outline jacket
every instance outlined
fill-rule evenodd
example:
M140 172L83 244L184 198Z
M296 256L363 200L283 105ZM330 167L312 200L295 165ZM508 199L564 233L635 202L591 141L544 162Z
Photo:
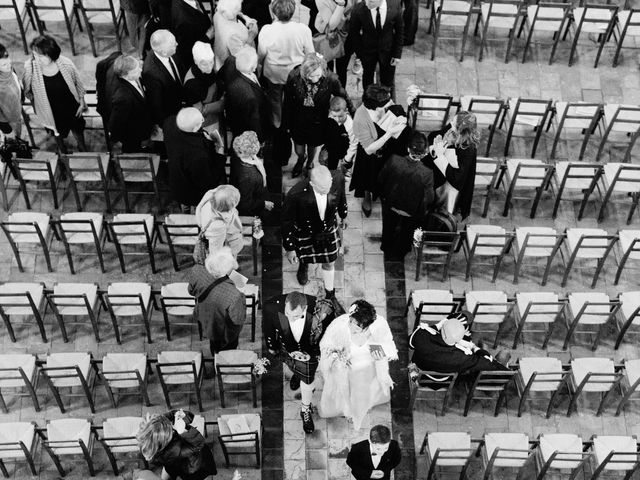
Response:
M180 82L176 81L158 58L154 52L150 52L145 59L142 74L142 83L144 84L147 101L152 117L153 123L162 126L167 117L177 114L183 104L182 97L182 86ZM176 66L179 73L180 69L177 61Z
M364 62L380 60L387 64L391 58L401 58L404 39L404 24L399 0L387 0L387 12L381 35L377 31L371 13L365 2L360 2L355 5L351 13L349 25L349 39L357 56Z
M110 108L109 130L112 142L122 142L122 149L124 153L133 153L141 151L141 142L150 138L153 127L151 117L144 97L131 83L119 77L115 85Z
M175 37L178 44L176 54L180 58L182 69L181 73L183 76L193 63L192 48L196 41L201 41L207 43L211 41L206 35L207 30L211 27L211 21L209 17L206 13L194 8L182 0L173 0L171 8L171 30Z
M401 451L397 440L391 440L388 450L383 454L377 467L374 468L372 461L369 440L365 440L360 442L353 444L348 454L346 462L351 469L351 473L356 480L369 480L374 469L383 471L385 473L381 480L389 480L391 471L401 462Z
M379 192L386 206L404 211L414 218L421 219L428 211L434 199L433 171L426 167L419 161L413 161L409 158L396 155L392 155L385 163L378 176Z
M97 112L102 116L104 124L108 126L110 116L113 94L117 85L118 78L113 71L113 64L116 58L122 55L122 52L117 51L112 53L107 57L96 64L96 71L95 76L96 80Z
M254 82L239 72L234 75L230 73L226 85L225 110L228 127L235 137L245 131L250 130L255 131L261 142L265 140L269 130L271 117L269 101L261 85Z
M316 303L316 297L309 295L305 295L307 302L307 312L305 320L305 325L299 342L296 342L291 331L288 318L284 315L286 299L286 295L280 295L270 299L264 304L263 311L263 329L268 349L276 351L278 354L283 349L289 353L296 351L300 351L308 354L315 358L319 358L320 354L319 342L312 344L311 339L311 333L312 319ZM327 317L328 323L334 318L332 317Z
M233 209L227 212L222 212L214 211L211 206L210 201L212 194L212 190L208 190L204 195L196 208L196 220L201 229L205 230L205 236L209 243L209 252L214 251L225 245L229 246L236 257L243 247L244 241L241 221L237 209Z
M255 166L243 162L235 155L231 157L231 184L237 187L240 192L240 202L237 207L239 214L243 216L259 216L264 210L266 201L268 197L268 192L267 188L264 184L262 175Z

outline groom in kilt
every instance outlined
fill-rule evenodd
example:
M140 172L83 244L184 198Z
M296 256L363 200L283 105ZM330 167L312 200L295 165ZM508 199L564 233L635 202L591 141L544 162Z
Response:
M303 180L292 187L285 198L283 212L283 243L289 263L298 263L297 279L300 285L308 284L308 264L322 263L322 276L327 300L334 297L334 279L335 271L334 264L339 252L341 244L339 233L338 216L344 221L348 213L344 182L340 177L334 177L326 166L317 165L310 172L308 180Z
M265 302L263 309L263 330L269 352L286 364L293 374L289 385L292 390L301 389L301 415L304 431L309 434L315 430L311 412L311 404L314 390L315 374L318 365L320 354L319 342L326 328L333 319L344 312L335 300L316 299L315 297L298 292L292 292L286 295L277 296Z

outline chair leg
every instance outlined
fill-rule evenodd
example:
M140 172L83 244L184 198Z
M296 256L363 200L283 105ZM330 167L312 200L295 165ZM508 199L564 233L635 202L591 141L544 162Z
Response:
M116 401L115 396L107 380L105 378L104 381L104 385L107 395L108 396L113 408L117 408L117 404Z
M431 61L433 61L435 57L435 54L437 43L439 33L439 29L440 25L436 22L434 31L434 35L432 47L431 52ZM464 48L464 37L463 39L463 50ZM461 60L462 62L462 57L463 53L461 55Z
M547 332L543 341L542 347L540 348L545 349L546 349L549 341L554 330L554 323L550 323L548 327Z
M201 396L200 385L197 385L196 383L195 389L195 393L200 413L201 412L204 410L203 408Z
M72 18L68 18L65 14L65 20L68 33L70 42L70 45L73 56L76 56L77 54L74 40L72 24Z
M20 273L24 273L24 268L22 264L21 259L20 253L17 244L10 238L9 237L9 242L12 248Z
M223 378L219 371L218 373L218 382L219 390L220 394L221 408L226 408L225 403L225 394L223 382L222 378Z
M578 42L580 34L580 27L579 27L576 32L572 43L569 60L568 65L572 66L577 47Z
M124 256L122 250L122 249L117 239L114 236L114 243L119 261L122 273L126 273L126 269L124 260Z
M535 215L542 195L544 190L542 186L536 189L536 193L530 213L530 217L531 219L535 218Z
M550 399L547 409L546 414L546 418L549 419L556 399L559 394L559 392L560 386L559 388L555 390Z
M464 61L463 60L465 49L466 44L468 36L469 28L471 17L469 16L465 25L465 27L463 31L463 36L461 50L460 58L460 62Z
M47 243L42 243L43 255L44 255L47 266L49 272L53 272L50 256L49 250L46 244Z
M252 239L252 244L253 266L253 272L254 276L258 276L258 244L256 238Z
M603 257L603 258L598 260L598 264L596 268L591 286L592 289L594 289L596 285L601 271L604 265L606 258L607 257Z
M62 315L56 315L61 333L63 338L64 343L68 343L68 336L65 324Z
M59 457L54 453L50 447L45 444L43 446L47 452L48 452L58 471L63 478L66 474L61 464Z
M523 392L522 396L520 398L518 407L518 411L517 416L521 418L522 414L524 407L526 399L526 392Z
M77 441L79 442L81 448L89 470L90 476L95 476L95 470L92 458L86 446L82 440Z
M470 408L472 400L473 400L473 390L469 390L465 403L463 414L464 417L466 417Z

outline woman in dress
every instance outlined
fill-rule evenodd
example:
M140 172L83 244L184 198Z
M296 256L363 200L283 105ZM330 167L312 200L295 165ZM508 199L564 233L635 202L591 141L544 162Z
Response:
M230 247L235 258L244 246L242 227L237 208L240 200L240 193L237 188L231 185L222 185L208 191L203 197L196 209L196 222L204 233L208 243L209 254L226 245Z
M325 381L319 409L320 417L331 417L343 415L352 420L356 431L360 429L364 418L369 410L374 406L388 402L393 382L389 374L389 361L398 359L397 350L387 321L376 314L375 308L365 300L357 300L351 306L348 313L337 318L328 326L320 343L321 355L319 366Z
M475 115L466 111L460 111L445 128L439 131L431 132L428 136L431 154L423 160L427 166L433 169L434 175L434 184L436 191L436 204L453 214L459 212L463 220L469 216L473 197L474 185L476 170L477 152L480 136Z
M215 34L214 44L215 62L216 72L220 69L229 56L235 56L236 52L246 45L255 46L255 39L258 33L257 21L245 15L241 12L242 4L242 0L219 0L216 7L216 12L213 18Z
M4 134L19 137L20 135L22 123L21 109L22 101L22 87L18 78L13 68L11 59L8 52L4 46L0 44L0 131Z
M311 53L306 55L301 65L293 69L289 75L284 91L283 118L283 125L290 133L294 143L295 152L297 156L297 162L292 171L293 179L301 174L306 160L309 169L314 159L317 147L324 143L324 133L329 120L328 116L331 98L335 96L343 97L350 106L348 95L335 74L327 71L327 65L323 58L315 53Z
M25 96L31 99L36 115L43 126L54 135L59 149L63 153L68 153L63 141L71 130L77 142L80 151L86 151L86 147L83 134L85 122L81 114L88 109L84 99L85 89L80 79L79 73L72 61L61 55L61 48L51 36L43 35L34 39L31 43L32 57L25 62L25 70L23 82Z

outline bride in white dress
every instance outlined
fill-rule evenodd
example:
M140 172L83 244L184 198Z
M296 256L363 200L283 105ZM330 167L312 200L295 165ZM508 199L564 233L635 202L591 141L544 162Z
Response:
M397 351L388 323L383 317L377 315L374 307L364 300L358 300L351 305L348 313L337 318L328 326L320 343L321 355L319 368L324 378L324 386L318 412L321 417L333 417L343 415L352 420L355 429L360 429L363 420L367 413L373 406L385 403L390 400L390 391L393 387L393 382L389 374L389 361L398 359Z

